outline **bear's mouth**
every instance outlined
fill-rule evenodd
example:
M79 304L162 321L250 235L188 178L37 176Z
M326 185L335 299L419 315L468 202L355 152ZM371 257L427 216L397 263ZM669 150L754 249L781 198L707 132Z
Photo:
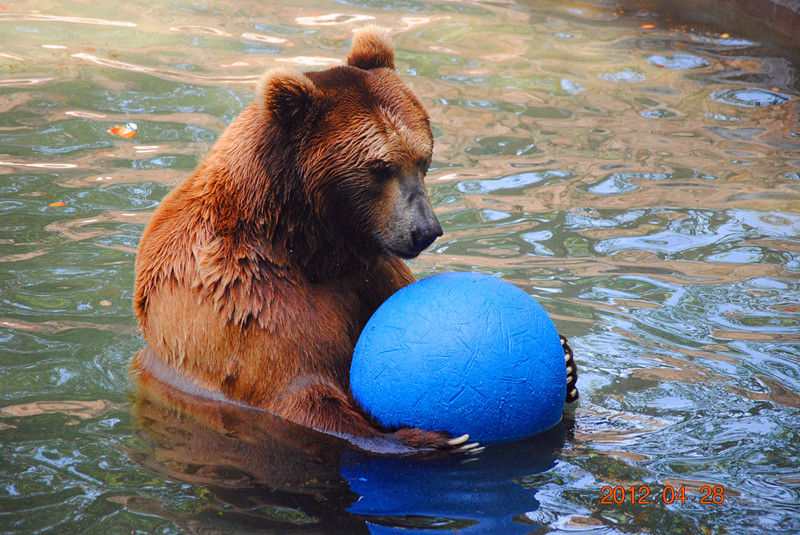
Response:
M440 234L423 239L425 240L415 242L405 247L400 248L388 243L382 243L383 248L387 253L405 260L413 259L417 257L437 239Z
M441 234L440 232L438 235L432 235L428 237L424 238L420 241L414 243L414 247L419 249L418 254L430 246Z
M397 249L386 244L384 244L383 247L386 252L393 256L395 256L405 260L415 259L424 249L414 250L413 251Z

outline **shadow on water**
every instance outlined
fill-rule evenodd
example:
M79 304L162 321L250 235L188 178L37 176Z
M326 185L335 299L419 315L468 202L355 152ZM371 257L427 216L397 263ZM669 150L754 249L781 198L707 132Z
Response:
M521 485L516 479L541 473L553 467L572 427L571 417L545 433L521 442L491 446L477 455L451 454L427 459L366 454L352 450L347 441L304 428L263 411L190 395L161 383L139 382L134 404L135 429L147 446L127 451L132 459L149 472L174 481L204 487L217 498L216 504L188 514L163 505L157 498L125 497L125 506L134 511L166 518L190 533L381 533L398 529L413 529L418 533L457 529L464 533L527 533L536 528L524 515L538 509L537 489Z

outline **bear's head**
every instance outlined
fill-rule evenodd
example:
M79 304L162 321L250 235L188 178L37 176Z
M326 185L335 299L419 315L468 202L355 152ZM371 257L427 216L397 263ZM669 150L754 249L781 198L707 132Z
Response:
M385 31L376 27L369 27L356 34L345 65L322 71L303 73L284 67L268 71L259 85L257 103L271 130L295 167L292 178L316 217L320 217L355 249L387 253L403 258L414 258L443 233L424 187L424 178L431 161L433 142L429 117L418 99L401 81L394 68L394 53Z

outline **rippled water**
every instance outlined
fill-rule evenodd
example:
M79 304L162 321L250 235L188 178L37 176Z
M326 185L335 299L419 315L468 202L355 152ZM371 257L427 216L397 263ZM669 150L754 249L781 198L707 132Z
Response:
M624 532L683 533L800 533L800 86L797 49L762 29L740 34L605 2L393 2L362 0L275 2L35 2L0 5L0 344L0 531L12 533L388 533L402 528L423 531L459 529L466 533ZM474 270L504 277L538 298L574 345L581 371L582 398L555 430L525 442L489 448L472 463L456 456L424 461L365 458L266 415L136 391L127 375L127 362L143 345L130 312L134 257L141 230L161 197L195 166L224 127L247 105L260 72L275 65L324 68L344 58L352 30L370 20L394 29L399 68L432 114L437 148L428 186L446 235L411 265L418 277L449 270ZM684 487L685 502L634 504L629 490L617 504L605 487L650 491L651 502ZM130 140L106 132L133 122L138 133Z

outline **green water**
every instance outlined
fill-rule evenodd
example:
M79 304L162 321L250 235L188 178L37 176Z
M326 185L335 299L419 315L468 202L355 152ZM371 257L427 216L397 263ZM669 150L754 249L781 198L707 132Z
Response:
M466 533L800 533L800 88L799 49L760 28L737 33L603 2L299 1L105 2L37 0L0 5L0 533L380 533L460 529ZM142 229L159 200L193 168L227 124L248 104L260 72L277 65L324 68L344 58L352 30L371 20L394 29L398 68L429 110L437 139L429 191L446 234L410 266L418 276L453 270L472 270L504 277L540 300L576 350L582 396L553 434L487 451L471 463L456 456L416 464L335 454L311 439L276 432L280 424L222 411L216 424L148 402L131 384L126 365L143 344L131 312L134 258ZM683 486L686 502L644 504L604 497L606 486L649 490L651 502ZM138 134L130 140L108 134L108 128L135 122ZM717 503L700 503L704 487L720 488Z

